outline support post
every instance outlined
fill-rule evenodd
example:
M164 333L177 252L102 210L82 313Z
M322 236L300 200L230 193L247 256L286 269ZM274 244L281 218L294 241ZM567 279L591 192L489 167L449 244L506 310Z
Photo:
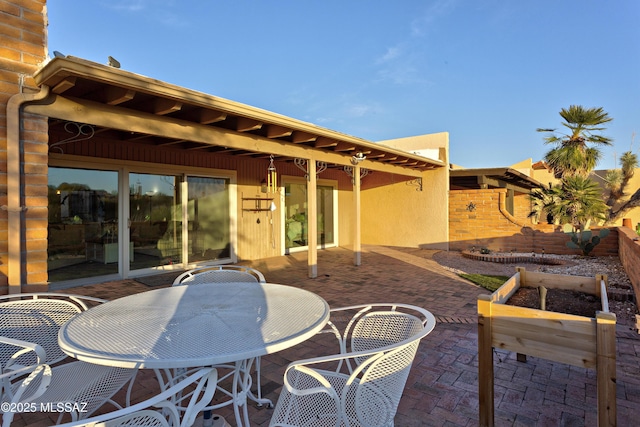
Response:
M478 315L478 373L479 395L479 425L482 427L492 427L494 424L494 385L493 352L491 322L491 295L478 295L477 305Z
M361 265L361 213L360 215L361 207L361 199L360 197L361 181L360 175L361 169L357 163L353 168L353 199L354 207L353 205L354 225L354 265L358 266Z
M307 213L308 231L307 235L308 251L308 274L309 278L317 278L317 230L317 188L316 165L315 160L309 159L307 161Z
M616 426L617 418L616 390L616 317L613 313L600 312L596 314L596 351L597 391L598 413L598 427L612 426Z

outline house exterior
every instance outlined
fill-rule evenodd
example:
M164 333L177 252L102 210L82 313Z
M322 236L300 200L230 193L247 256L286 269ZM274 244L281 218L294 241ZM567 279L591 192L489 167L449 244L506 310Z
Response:
M375 143L261 109L166 83L113 66L59 54L50 59L46 42L46 1L12 0L0 5L3 24L0 33L0 102L5 112L0 119L0 293L58 289L103 280L136 277L209 263L230 263L304 251L308 252L309 277L316 277L324 266L317 266L317 250L335 245L353 248L353 264L361 264L361 245L367 243L448 249L448 133ZM411 150L416 138L426 151Z

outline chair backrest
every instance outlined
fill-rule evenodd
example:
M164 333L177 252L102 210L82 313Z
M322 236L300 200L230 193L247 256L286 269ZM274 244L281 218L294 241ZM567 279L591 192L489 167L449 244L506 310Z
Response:
M381 426L392 425L411 367L417 351L424 327L420 319L408 314L401 322L392 321L404 330L404 334L381 335L382 340L375 339L383 345L387 339L392 340L406 334L406 338L387 345L387 350L381 354L370 357L360 358L358 369L362 369L360 380L354 391L345 396L347 403L346 408L348 417L355 417L362 426ZM387 328L386 332L391 332L391 328ZM366 342L367 347L372 342Z
M176 278L173 283L173 286L190 284L211 283L229 283L233 282L252 283L266 283L264 275L259 271L249 267L232 265L218 265L216 266L206 266L197 268L187 271Z
M353 425L372 426L384 426L393 425L393 420L421 339L427 335L434 329L436 321L433 315L423 308L407 304L365 304L331 310L333 314L356 312L350 319L343 332L342 339L342 351L353 354L366 353L352 358L356 366L352 366L350 358L344 359L352 378L358 378L354 386L345 388L345 395L341 397L345 403L346 416L353 421Z
M95 298L53 293L31 293L25 294L4 295L0 296L0 336L8 337L38 344L45 350L46 356L44 363L53 364L62 360L68 356L60 348L58 344L58 331L62 325L77 314L87 309L90 305L100 303L105 301ZM6 363L6 358L15 352L15 348L0 345L0 364ZM31 360L33 353L29 353L18 361L23 365L31 365L36 363L35 359Z
M65 427L123 427L128 426L163 427L184 427L193 425L196 417L211 401L214 395L218 376L215 368L202 368L166 390L144 401L113 412L107 413L83 420L61 425Z
M373 311L365 314L359 318L353 327L351 335L351 351L356 352L372 350L392 345L401 342L419 334L423 330L424 326L421 320L415 316L407 313L396 311ZM356 358L358 365L367 358Z

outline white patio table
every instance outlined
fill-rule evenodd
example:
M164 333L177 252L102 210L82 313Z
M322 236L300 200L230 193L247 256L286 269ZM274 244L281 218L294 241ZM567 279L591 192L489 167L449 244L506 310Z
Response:
M229 284L201 284L158 289L117 299L92 308L74 317L60 329L59 342L63 352L77 359L102 365L163 370L230 364L235 365L233 404L238 426L249 425L246 396L253 397L249 390L251 383L249 372L253 358L283 350L306 340L322 329L329 319L329 307L326 301L314 293L295 287L266 283L233 283Z

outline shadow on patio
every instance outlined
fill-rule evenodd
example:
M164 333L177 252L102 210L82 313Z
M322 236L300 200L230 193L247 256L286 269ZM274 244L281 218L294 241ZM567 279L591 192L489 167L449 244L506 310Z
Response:
M269 282L297 286L319 294L333 307L364 303L393 302L413 304L426 308L434 314L438 322L434 331L422 341L412 368L395 420L396 426L472 426L478 424L478 397L476 301L478 294L487 292L442 268L430 258L434 251L374 246L364 246L362 256L362 266L353 266L353 252L341 247L318 252L318 278L308 279L306 253L241 263L259 269ZM596 424L596 372L531 357L525 363L517 362L513 353L498 351L495 358L495 425L592 426ZM617 334L617 397L618 425L634 425L640 417L640 336L620 328ZM310 341L287 350L262 357L263 395L275 402L280 391L285 367L292 361L317 355ZM109 299L152 289L134 280L125 280L69 289L64 292L89 295ZM255 426L267 426L272 410L250 404L250 416ZM151 374L138 377L136 400L152 395L153 378ZM15 426L38 426L49 425L43 414L27 414L21 419L16 416ZM217 412L230 422L234 420L231 407ZM164 276L168 287L177 273Z

